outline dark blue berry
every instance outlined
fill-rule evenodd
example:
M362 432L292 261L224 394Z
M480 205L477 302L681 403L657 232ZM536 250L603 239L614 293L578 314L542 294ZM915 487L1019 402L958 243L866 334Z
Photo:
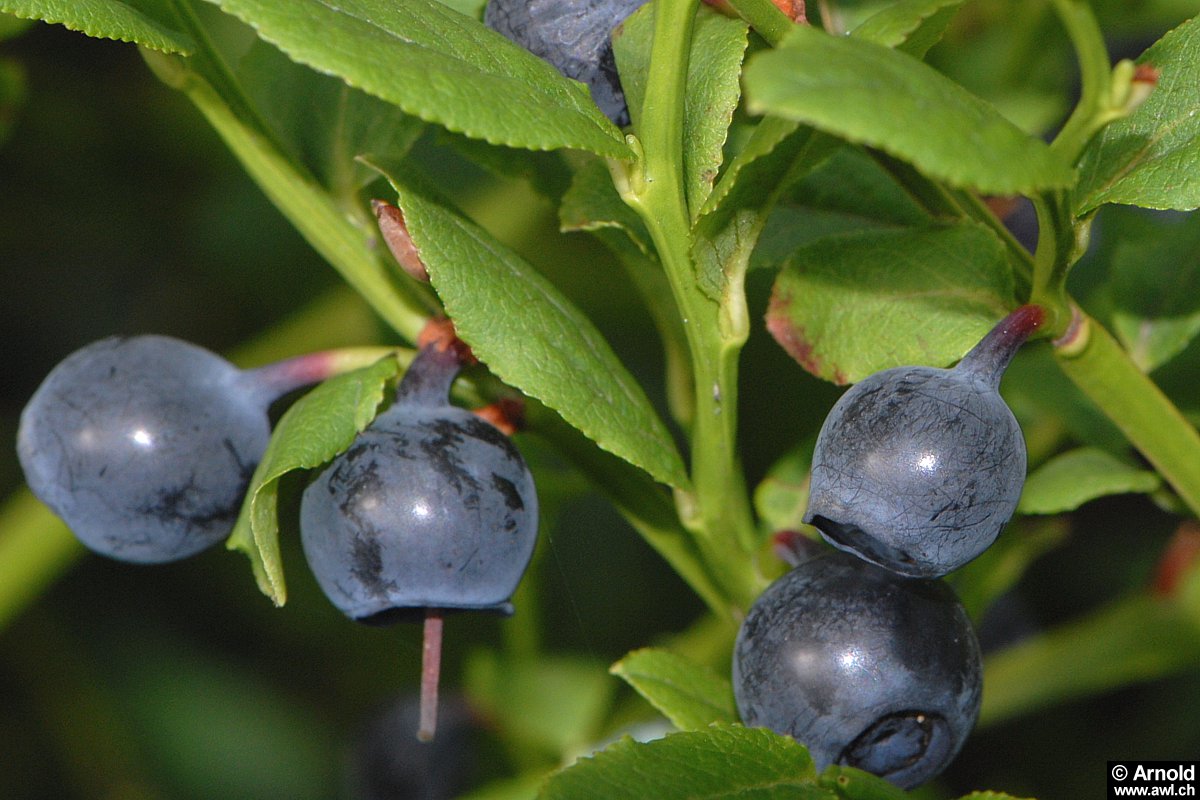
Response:
M57 514L89 549L122 560L147 563L167 562L192 555L225 538L232 529L249 479L271 435L267 410L279 387L258 382L255 372L243 372L208 350L170 337L151 336L103 339L74 352L52 370L23 410L18 436L18 453L30 489Z
M473 413L448 404L448 388L459 368L453 353L425 349L407 372L396 403L374 421L303 493L300 530L307 560L322 589L335 606L353 619L383 621L393 618L419 618L425 609L472 609L511 613L510 599L533 553L537 526L537 498L531 474L508 437Z
M805 744L820 770L831 764L853 766L881 776L902 787L911 789L940 773L957 754L978 716L981 693L980 649L966 613L949 588L940 582L903 578L845 553L831 552L798 565L767 588L751 608L738 633L733 660L733 682L738 710L745 725L767 727Z
M554 66L564 75L584 83L588 86L594 101L604 114L617 124L623 126L629 124L629 116L616 68L611 41L613 30L647 0L490 0L485 11L485 24Z
M954 368L900 367L874 374L852 387L832 408L820 432L814 451L810 497L804 521L816 526L831 544L901 574L916 577L936 577L957 569L983 552L993 542L1016 509L1025 478L1026 452L1022 431L998 391L1001 375L1019 346L1042 319L1041 309L1028 305L1007 317Z

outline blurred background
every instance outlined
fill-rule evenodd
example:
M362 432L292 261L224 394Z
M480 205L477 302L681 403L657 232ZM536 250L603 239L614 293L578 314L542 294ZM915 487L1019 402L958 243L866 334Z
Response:
M650 711L604 670L632 648L667 640L719 663L727 634L696 627L702 604L602 499L589 492L539 442L520 442L551 481L539 482L549 514L533 573L510 620L464 616L448 620L444 688L451 697L439 750L421 749L406 734L421 659L417 627L373 628L351 624L327 603L306 571L295 536L283 537L290 601L279 610L257 591L245 557L218 549L174 566L137 567L83 554L61 530L46 529L58 544L22 581L20 568L5 569L0 604L0 798L436 798L489 786L479 797L529 797L528 777L630 726L653 722ZM6 369L0 392L0 498L18 491L22 481L13 448L19 411L50 368L73 349L113 333L158 332L188 339L250 365L321 347L396 341L262 196L186 98L157 82L134 47L0 16L0 350ZM1200 663L1145 669L1154 678L983 726L928 797L950 797L981 787L1046 798L1100 797L1108 758L1195 759L1200 753ZM1101 499L1056 524L1053 545L984 620L984 639L1003 643L1063 624L1149 584L1180 519L1147 495ZM554 209L523 185L486 176L427 133L417 148L448 191L480 221L522 252L590 315L654 398L662 397L662 364L650 320L624 282L596 277L620 274L608 252L587 237L559 235ZM1067 110L1074 81L1071 56L1043 2L982 3L932 55L943 67L1032 130L1050 128ZM839 391L802 373L758 328L746 352L743 447L752 486L789 447L814 432ZM1197 8L1195 2L1096 2L1115 55L1133 55ZM1038 417L1037 391L1053 380L1054 367L1036 353L1022 359L1007 385L1018 413ZM1194 343L1159 376L1186 411L1199 410L1200 347ZM19 497L0 512L0 561L35 557L6 545L11 531L46 521L34 504ZM1101 306L1106 259L1102 232L1090 261L1078 268L1077 294ZM1013 43L988 27L1005 14L1042 15L1027 39ZM752 309L764 308L770 275L752 275ZM542 654L537 667L505 661L532 648ZM1138 224L1116 208L1110 228Z

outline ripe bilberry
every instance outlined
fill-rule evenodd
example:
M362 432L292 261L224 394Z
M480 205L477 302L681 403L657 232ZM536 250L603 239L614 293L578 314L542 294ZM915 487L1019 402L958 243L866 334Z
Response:
M461 364L453 348L424 347L401 382L396 402L355 439L350 448L326 467L302 495L301 535L305 556L321 588L334 605L352 619L368 622L426 618L427 690L432 668L434 694L442 610L479 610L511 614L510 599L532 556L537 532L537 498L533 480L519 452L502 432L469 411L449 405L447 394ZM426 718L421 732L432 736L432 717Z
M913 577L937 577L960 567L989 547L1016 509L1025 478L1026 452L1021 429L997 390L1003 373L1018 348L1043 320L1042 308L1024 305L1001 322L952 370L918 366L892 368L870 376L847 391L831 410L819 434L813 457L810 497L804 521L817 527L831 544L896 572Z
M58 515L87 547L105 555L130 562L159 563L185 558L208 547L229 535L250 477L271 436L267 410L274 399L317 378L303 358L244 372L210 351L167 336L147 335L99 340L71 354L51 371L23 410L18 435L18 454L30 489Z
M956 755L976 721L981 697L981 663L979 646L965 612L949 588L941 582L903 578L843 552L830 552L804 562L774 582L753 604L738 633L733 660L733 682L738 711L745 725L769 727L806 745L819 769L833 763L856 767L881 776L906 789L924 783L942 771Z

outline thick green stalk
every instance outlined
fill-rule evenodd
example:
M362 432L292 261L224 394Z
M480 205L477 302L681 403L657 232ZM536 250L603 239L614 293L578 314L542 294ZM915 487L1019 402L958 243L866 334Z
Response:
M1060 346L1055 353L1058 363L1067 376L1080 387L1096 406L1118 426L1132 443L1174 489L1195 515L1200 516L1200 434L1151 380L1133 362L1112 335L1093 319L1082 316L1079 329L1070 343Z
M726 301L718 303L700 288L691 256L691 227L682 175L684 94L691 35L698 0L664 0L657 4L650 72L639 131L640 158L618 182L624 200L641 215L651 233L683 324L693 365L695 413L691 434L693 491L676 494L682 522L694 533L713 574L718 576L728 597L737 604L749 603L758 588L746 556L756 545L753 517L736 448L737 359L748 330L741 287L729 287Z

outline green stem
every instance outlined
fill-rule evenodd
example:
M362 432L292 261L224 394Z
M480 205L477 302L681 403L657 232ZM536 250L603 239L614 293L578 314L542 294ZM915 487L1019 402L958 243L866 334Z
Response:
M695 413L691 434L693 491L676 493L677 506L685 526L693 532L711 570L719 576L726 596L736 604L748 604L759 588L746 555L756 547L755 526L736 448L738 355L749 331L741 285L727 287L725 302L718 303L700 288L691 256L691 228L682 176L684 95L692 27L699 0L664 0L656 5L650 72L641 118L640 145L642 156L618 182L624 200L641 215L653 239L682 321L693 365Z
M1075 50L1080 67L1081 97L1073 112L1051 146L1073 163L1077 160L1088 140L1108 119L1108 105L1111 89L1111 63L1101 30L1089 3L1082 0L1053 0L1053 6L1065 28Z
M1044 330L1051 336L1061 336L1072 320L1071 304L1066 291L1066 281L1070 270L1086 249L1091 222L1075 219L1069 208L1066 193L1057 192L1033 198L1038 224L1038 243L1033 258L1033 281L1029 302L1040 305L1048 312Z
M1108 331L1093 319L1082 315L1079 329L1070 342L1060 345L1055 353L1058 364L1067 376L1080 387L1096 406L1118 426L1131 442L1173 488L1195 515L1200 516L1200 434L1151 380L1138 368Z
M793 22L769 0L728 0L729 5L772 47L777 47L794 26Z

